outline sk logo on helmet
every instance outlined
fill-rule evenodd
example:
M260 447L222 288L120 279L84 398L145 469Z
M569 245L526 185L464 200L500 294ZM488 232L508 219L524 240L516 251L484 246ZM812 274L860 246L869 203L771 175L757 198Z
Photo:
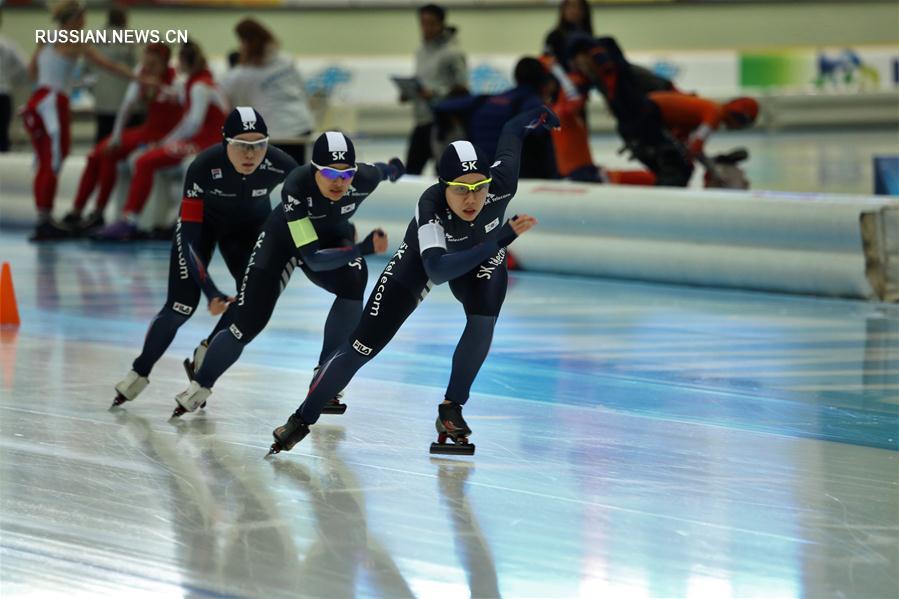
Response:
M345 151L333 151L331 152L332 156L333 161L340 161L345 160Z
M467 172L470 171L474 171L476 168L476 162L474 161L464 161L466 162L462 162L462 167L463 171Z
M250 130L254 130L255 128L255 121L243 121L242 124L243 124L243 128L245 131Z

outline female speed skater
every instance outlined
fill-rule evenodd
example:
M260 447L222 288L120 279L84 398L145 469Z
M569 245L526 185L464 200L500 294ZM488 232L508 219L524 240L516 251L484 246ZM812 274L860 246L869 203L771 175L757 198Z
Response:
M438 164L438 182L423 192L402 243L377 280L358 327L321 366L305 400L285 424L275 429L270 454L290 449L309 433L309 426L316 422L326 403L351 380L355 373L385 347L427 294L433 284L447 283L466 312L467 324L454 353L452 371L444 400L438 407L437 427L439 441L431 446L432 453L474 453L474 446L467 441L471 431L461 414L473 382L488 353L496 323L507 289L506 247L538 222L530 215L516 216L504 223L506 209L517 189L522 138L539 127L554 129L560 124L557 115L543 105L514 117L503 127L494 162L469 141L455 141L445 149Z

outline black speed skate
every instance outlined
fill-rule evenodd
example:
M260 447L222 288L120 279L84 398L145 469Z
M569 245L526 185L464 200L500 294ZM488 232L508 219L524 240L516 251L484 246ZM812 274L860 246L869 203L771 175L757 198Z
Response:
M267 456L290 450L298 443L304 439L310 432L309 426L305 424L297 414L292 414L284 425L277 427L273 432L274 443L271 446Z
M347 409L347 404L340 402L339 396L336 396L328 401L323 407L321 411L322 414L344 414Z
M438 417L435 424L438 435L437 442L430 445L430 454L469 455L475 454L475 445L469 442L468 437L473 433L461 415L462 405L455 403L438 405ZM452 443L447 443L448 438Z

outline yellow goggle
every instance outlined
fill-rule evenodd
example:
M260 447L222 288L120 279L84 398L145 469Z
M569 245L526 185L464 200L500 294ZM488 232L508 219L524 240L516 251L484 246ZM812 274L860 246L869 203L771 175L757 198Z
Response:
M487 192L489 186L492 181L492 177L471 184L462 182L450 181L443 181L443 183L452 189L455 194L466 195L469 193Z

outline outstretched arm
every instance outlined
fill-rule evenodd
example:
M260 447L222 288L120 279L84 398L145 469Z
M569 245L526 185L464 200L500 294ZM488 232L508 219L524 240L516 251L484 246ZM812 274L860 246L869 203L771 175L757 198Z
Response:
M83 52L86 58L95 64L126 79L137 80L138 76L133 72L131 68L126 65L110 60L102 54L94 47L90 45L86 45Z
M522 140L531 132L541 129L554 129L560 126L559 117L547 106L541 106L521 113L507 122L501 132L497 147L494 165L491 169L491 176L495 181L491 187L497 190L498 194L508 194L509 198L516 193L520 166L520 159Z

